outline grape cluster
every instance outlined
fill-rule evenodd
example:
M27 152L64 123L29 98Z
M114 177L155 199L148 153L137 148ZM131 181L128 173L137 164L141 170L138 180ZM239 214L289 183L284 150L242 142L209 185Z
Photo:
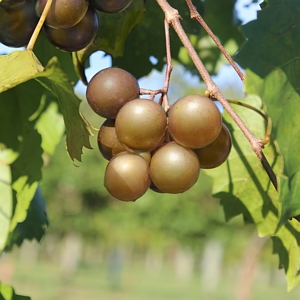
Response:
M49 42L59 49L68 52L79 51L91 44L97 35L99 19L96 10L106 13L116 13L123 10L129 6L132 0L53 0L44 24L44 31ZM42 13L48 0L0 0L0 42L11 47L21 47L27 45Z
M99 130L97 138L99 150L105 159L109 160L105 173L104 184L109 193L117 199L125 201L134 201L142 196L149 188L156 192L173 194L185 192L197 182L200 172L200 168L207 169L218 167L226 160L230 152L232 142L230 132L222 122L222 117L217 107L210 98L199 95L188 95L176 101L166 113L159 104L148 99L139 98L139 86L135 77L123 69L112 67L100 71L89 82L86 94L87 100L91 108L99 115L106 118Z

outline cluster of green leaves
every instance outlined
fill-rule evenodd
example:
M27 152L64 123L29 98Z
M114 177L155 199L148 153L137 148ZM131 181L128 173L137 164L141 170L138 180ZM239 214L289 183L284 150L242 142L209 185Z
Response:
M139 78L150 73L153 68L161 70L165 62L165 42L163 26L163 13L154 1L134 0L131 6L123 12L113 15L99 13L100 27L96 41L88 48L71 55L59 51L50 45L41 33L33 51L23 50L0 56L0 228L0 252L11 249L14 244L20 245L25 238L40 240L48 223L44 201L38 188L42 175L41 170L65 132L67 153L73 162L81 161L83 148L91 148L89 137L92 133L92 129L79 110L81 101L74 93L73 88L79 77L86 83L84 68L89 57L94 51L102 50L113 56L113 64L123 68ZM233 134L233 150L227 163L216 170L206 172L214 179L213 192L221 201L227 220L242 214L246 223L255 223L260 236L273 236L274 253L278 253L281 267L285 267L289 291L299 283L300 229L298 221L291 218L300 214L299 193L299 156L297 151L300 140L300 130L297 115L299 108L299 36L300 6L297 0L267 0L262 5L263 9L258 15L258 19L242 26L242 32L248 40L236 55L237 62L247 70L246 91L249 95L246 101L260 108L264 108L272 120L272 143L264 150L278 177L279 193L275 191L263 169L241 132L225 113L224 118ZM217 1L213 0L199 1L196 4L207 22L223 44L235 50L245 41L237 27L240 21L234 22L234 0ZM191 20L185 3L169 0L170 4L177 8L183 17L184 28L211 73L216 73L222 62L221 55L198 25ZM193 71L194 67L172 30L171 35L171 50L173 59ZM255 134L263 137L265 126L264 121L241 108L236 109ZM185 229L176 225L176 209L174 209L173 231L180 231L183 239L189 232L200 234L202 226L193 231L194 221ZM147 204L144 211L137 212L139 216L147 215ZM151 63L150 56L157 58L157 64ZM142 222L142 218L136 220Z

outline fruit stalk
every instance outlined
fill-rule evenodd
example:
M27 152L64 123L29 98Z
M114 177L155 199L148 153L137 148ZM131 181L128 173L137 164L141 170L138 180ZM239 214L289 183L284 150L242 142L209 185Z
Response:
M210 76L203 63L199 57L196 51L192 45L181 24L180 21L182 19L178 11L171 6L170 5L167 0L156 0L158 4L164 12L166 21L171 24L189 54L189 55L198 71L205 83L209 92L210 92L210 97L215 98L219 101L231 117L241 130L245 136L248 140L254 152L262 164L276 190L277 190L277 183L276 176L270 165L264 155L262 149L264 146L261 140L254 135L248 128L232 108Z
M164 106L165 111L168 111L170 106L169 107L168 95L167 95L169 87L170 79L171 74L173 69L172 60L170 43L169 24L165 19L164 22L165 33L166 45L166 55L167 61L165 79L163 91L165 92L162 95L161 99Z
M51 6L53 0L48 0L46 4L42 14L36 27L31 37L26 49L32 51L39 34L42 28L46 18Z

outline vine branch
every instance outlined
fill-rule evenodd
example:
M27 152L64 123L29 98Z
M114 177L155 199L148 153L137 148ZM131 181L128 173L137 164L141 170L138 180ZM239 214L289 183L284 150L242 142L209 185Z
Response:
M232 108L210 76L203 63L191 43L180 22L181 18L178 11L172 7L170 5L166 0L156 0L158 4L164 12L166 21L171 24L187 51L188 51L189 55L198 71L205 83L209 92L210 92L210 97L215 98L221 103L224 108L228 113L241 130L249 142L254 152L258 158L261 162L271 181L276 190L277 188L277 183L276 176L267 160L262 151L262 149L264 146L261 140L256 137L247 127L237 114Z
M189 8L191 17L194 20L198 21L199 23L205 30L215 43L220 50L231 65L234 69L240 78L243 82L245 81L245 77L237 65L223 46L218 39L211 30L199 13L196 9L192 2L192 0L186 0L186 2Z

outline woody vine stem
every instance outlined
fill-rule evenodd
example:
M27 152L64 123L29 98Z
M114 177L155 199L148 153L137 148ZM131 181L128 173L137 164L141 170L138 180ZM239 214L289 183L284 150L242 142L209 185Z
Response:
M261 162L271 181L276 190L277 188L277 181L276 176L269 163L264 155L262 150L264 146L262 141L253 134L244 123L233 109L223 95L218 87L213 81L200 58L191 43L181 24L180 20L182 19L177 10L170 6L167 0L156 0L158 4L161 8L165 15L165 28L166 34L167 56L167 68L164 88L160 90L154 91L154 94L161 93L164 100L165 98L164 104L167 99L166 93L168 89L169 79L172 68L170 61L170 54L168 26L166 26L166 23L171 25L174 29L188 53L198 71L206 85L210 97L218 100L241 130L249 142L255 154ZM211 31L195 8L191 0L185 0L190 10L191 18L199 22L212 38L238 74L242 81L244 81L244 76L219 41ZM141 90L141 94L150 94L145 90Z

